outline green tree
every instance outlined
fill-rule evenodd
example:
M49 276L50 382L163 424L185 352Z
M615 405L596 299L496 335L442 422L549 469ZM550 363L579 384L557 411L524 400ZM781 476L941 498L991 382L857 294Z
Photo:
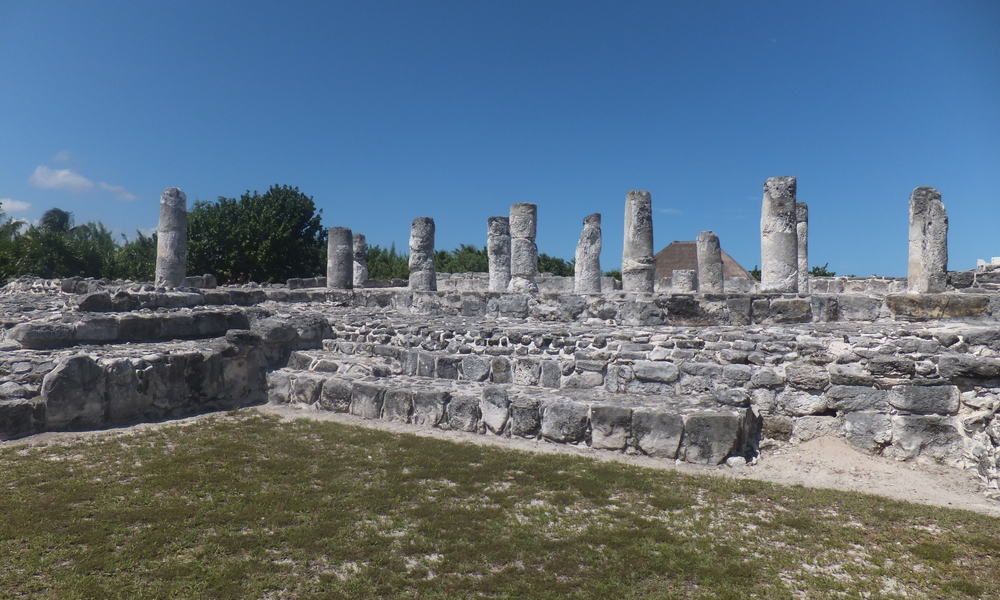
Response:
M575 270L575 260L567 261L563 259L550 256L541 252L538 256L537 272L542 273L551 273L558 276L574 276Z
M388 250L375 245L368 248L368 255L367 264L369 272L369 278L375 280L404 279L409 278L408 256L398 253L393 242Z
M750 275L757 281L760 282L761 280L761 272L757 264L755 267L749 271Z
M322 210L317 211L313 200L294 187L274 185L264 194L246 192L239 200L221 197L214 203L197 201L188 215L188 273L215 273L220 283L267 282L283 281L295 277L309 277L325 272L326 231L321 224Z
M809 272L810 275L816 277L834 277L836 273L828 270L828 263L825 263L822 267L816 266L812 267Z
M461 244L459 248L449 252L443 250L435 252L435 268L437 272L448 273L488 272L489 268L488 250L485 246L481 249L473 245Z
M111 277L115 279L125 279L135 281L153 281L155 277L155 269L157 245L157 236L155 232L150 236L145 235L140 231L136 231L136 239L130 240L122 233L124 244L118 248L115 254L111 270Z

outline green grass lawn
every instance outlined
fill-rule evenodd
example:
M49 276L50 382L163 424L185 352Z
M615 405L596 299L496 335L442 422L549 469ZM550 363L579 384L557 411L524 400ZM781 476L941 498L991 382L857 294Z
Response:
M1000 520L968 512L906 504L877 497L658 471L570 456L542 455L387 433L334 423L303 420L284 423L251 410L135 433L101 435L67 445L9 447L0 453L0 598L776 598L1000 598Z

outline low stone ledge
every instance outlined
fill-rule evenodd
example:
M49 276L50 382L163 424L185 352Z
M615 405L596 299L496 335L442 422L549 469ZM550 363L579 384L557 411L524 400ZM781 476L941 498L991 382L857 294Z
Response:
M963 319L987 316L991 296L983 294L945 294L890 294L885 297L885 304L894 319L910 321L924 321L942 319Z

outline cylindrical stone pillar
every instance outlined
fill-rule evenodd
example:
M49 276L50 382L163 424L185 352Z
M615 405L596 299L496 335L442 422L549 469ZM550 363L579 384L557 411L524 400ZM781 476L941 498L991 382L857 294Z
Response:
M947 283L947 242L948 220L946 211L941 199L941 193L931 187L918 187L911 193L909 208L909 254L907 278L907 291L913 293L940 293L944 291Z
M698 288L698 271L694 270L681 270L680 269L672 271L671 284L671 293L695 293Z
M767 293L796 293L798 286L798 260L796 222L796 177L785 176L766 179L764 187L761 221L761 291Z
M353 236L350 228L342 227L331 227L328 232L327 289L349 290L353 288Z
M368 274L367 259L368 255L367 251L366 238L364 234L356 233L353 236L353 286L356 288L363 288L368 278Z
M796 226L797 240L798 272L798 291L800 295L807 295L809 290L808 241L808 207L806 203L800 202L796 202Z
M538 253L535 241L537 224L537 205L530 203L518 203L511 205L509 221L511 240L511 279L507 290L516 293L533 293L538 291L535 281Z
M178 287L182 285L186 276L187 242L187 219L186 196L179 188L169 187L161 195L157 240L157 256L155 270L155 286L160 287Z
M624 292L639 292L650 293L654 291L655 268L656 268L653 247L653 231L650 192L643 190L627 192L626 201L624 241L622 268L622 283Z
M417 217L412 223L409 244L410 251L409 262L409 289L417 291L437 291L436 272L434 258L434 246L435 228L434 219L427 217Z
M488 238L489 292L506 292L511 278L511 242L509 218L502 216L488 217Z
M721 248L718 236L713 231L702 231L697 237L696 243L697 257L698 290L704 294L720 294L724 292L724 278Z
M574 292L578 294L601 294L601 281L600 254L602 247L601 216L598 212L584 218L581 236L576 249L574 276Z

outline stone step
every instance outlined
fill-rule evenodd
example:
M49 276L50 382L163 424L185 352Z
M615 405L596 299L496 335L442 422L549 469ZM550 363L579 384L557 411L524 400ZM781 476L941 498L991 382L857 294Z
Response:
M561 443L586 444L594 448L619 451L632 450L656 457L717 465L730 456L753 457L761 423L750 409L720 407L711 400L690 396L625 395L612 393L602 389L562 390L512 384L500 385L475 381L438 379L409 375L373 376L356 367L365 361L351 359L339 364L335 372L286 368L268 373L268 395L270 403L307 405L318 409L346 413L369 419L381 419L419 426L538 439Z

